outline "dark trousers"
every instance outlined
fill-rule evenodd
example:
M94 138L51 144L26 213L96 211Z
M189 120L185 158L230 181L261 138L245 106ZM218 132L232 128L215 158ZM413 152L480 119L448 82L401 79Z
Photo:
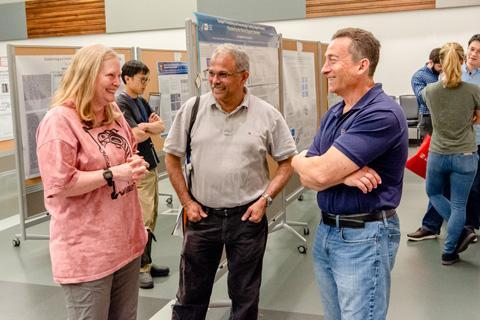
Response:
M480 161L479 161L476 175L472 186L469 195L466 207L466 219L465 226L477 229L479 229L480 225ZM426 229L439 235L443 220L443 219L433 206L429 202L427 210L425 214L422 222L422 226ZM449 199L450 191L450 187L449 183L444 186L443 194ZM480 157L480 149L477 151Z
M427 134L432 135L433 130L431 118L430 114L426 114L424 115L420 115L420 121L418 127L419 125L420 135L420 139L423 140L423 139Z
M262 263L265 250L268 231L266 216L259 224L241 220L242 213L226 217L210 213L207 217L195 223L188 222L184 240L180 263L179 286L177 294L177 303L173 306L172 319L176 320L185 319L192 320L205 319L216 273L225 246L228 265L228 291L232 304L230 320L253 320L257 319L262 270Z
M477 170L477 172L470 191L467 203L466 212L466 221L465 225L478 229L480 228L480 171L479 173L480 167L480 161L479 159ZM477 152L480 158L480 149Z

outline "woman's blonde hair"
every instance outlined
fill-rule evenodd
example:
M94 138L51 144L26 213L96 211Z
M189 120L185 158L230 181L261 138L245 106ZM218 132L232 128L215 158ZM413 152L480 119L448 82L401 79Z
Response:
M455 42L451 42L445 44L440 51L440 59L444 75L442 82L445 88L454 88L458 86L461 82L462 70L462 65L464 61L464 51L461 45Z
M74 104L80 119L90 126L96 126L104 124L110 124L121 115L110 102L105 108L105 119L101 124L95 123L95 114L91 103L94 97L95 91L96 79L100 71L103 62L110 59L118 59L117 54L111 49L99 44L84 47L77 51L72 60L63 77L60 85L54 95L51 107L62 105Z

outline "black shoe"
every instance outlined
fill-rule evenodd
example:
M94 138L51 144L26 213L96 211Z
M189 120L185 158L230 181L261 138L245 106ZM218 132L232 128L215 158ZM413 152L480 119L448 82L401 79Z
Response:
M464 228L457 242L457 247L456 245L455 253L460 253L464 251L468 248L469 244L474 242L475 238L477 237L474 231L469 228Z
M434 233L423 228L424 227L419 227L415 232L407 234L407 236L408 240L415 241L420 241L430 239L435 239L437 238L437 234Z
M460 260L458 253L454 253L456 252L448 254L446 253L442 254L442 265L450 265L454 264Z
M465 226L465 228L471 231L475 236L471 242L472 243L477 243L478 241L478 236L475 231L475 228L471 226Z
M140 272L139 275L139 284L140 288L145 289L150 289L154 287L154 284L152 276L147 272Z
M156 266L152 264L150 269L150 273L152 277L164 277L169 275L169 268L165 266Z

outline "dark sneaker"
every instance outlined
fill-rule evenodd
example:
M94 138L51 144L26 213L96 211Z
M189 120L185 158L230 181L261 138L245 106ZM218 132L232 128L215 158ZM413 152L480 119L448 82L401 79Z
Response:
M415 232L407 234L407 236L408 240L415 241L419 241L431 239L436 239L438 235L421 227L415 231Z
M478 241L478 236L475 232L475 228L471 226L465 226L465 228L470 230L475 236L471 242L472 243L477 243Z
M469 244L473 242L476 237L477 237L474 231L469 228L464 228L457 242L457 245L455 251L456 253L460 253L464 251L468 248Z
M169 268L165 266L156 266L152 264L150 269L150 273L152 277L164 277L169 275Z
M140 288L145 289L150 289L154 287L154 284L152 276L147 272L140 272L139 275L139 284Z
M456 252L448 254L446 253L442 254L442 265L451 265L459 261L460 259L458 253L454 253Z

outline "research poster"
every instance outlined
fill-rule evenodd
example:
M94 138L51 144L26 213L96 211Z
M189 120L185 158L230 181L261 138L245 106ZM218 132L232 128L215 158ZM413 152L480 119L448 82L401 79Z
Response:
M23 161L25 178L34 178L39 176L39 171L38 162L36 154L36 131L39 124L50 107L54 93L58 89L64 73L71 62L73 55L17 55L15 58L15 68L17 83L18 108L21 131ZM124 55L119 55L122 66L125 61ZM117 94L121 92L123 85L117 90Z
M289 126L299 151L308 149L314 138L316 131L317 112L316 101L315 67L314 52L306 52L283 50L283 77L284 109L284 114L286 121Z
M22 150L25 174L25 178L33 178L39 175L38 161L36 155L36 131L40 122L48 110L51 103L53 94L58 87L64 73L71 61L72 55L30 56L15 56L15 67L17 82L18 109L22 136Z
M162 135L168 134L174 119L177 112L190 96L188 84L188 66L187 62L174 61L176 62L157 62L159 88L161 93L160 106L160 116L164 122L165 126L165 130Z
M13 123L11 109L10 94L10 90L8 68L7 57L0 57L0 141L9 140L13 139Z
M250 76L247 82L247 86L251 93L268 102L279 109L279 65L278 58L279 38L274 27L269 26L242 22L210 16L198 13L196 13L199 48L199 62L200 70L206 70L209 64L211 55L217 46L221 44L228 43L237 45L243 49L249 55L250 65ZM207 77L202 74L201 92L204 93L210 90Z

